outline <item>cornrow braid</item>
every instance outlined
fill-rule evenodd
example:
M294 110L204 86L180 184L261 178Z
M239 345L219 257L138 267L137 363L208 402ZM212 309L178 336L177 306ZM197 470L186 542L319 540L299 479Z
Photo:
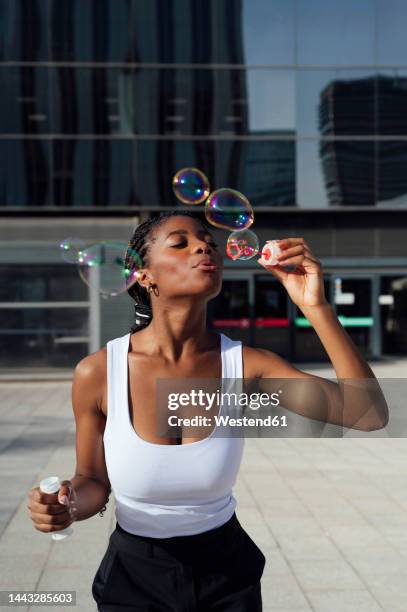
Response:
M198 218L195 213L187 211L173 211L164 212L151 218L137 226L128 244L124 262L124 266L132 272L136 268L144 267L149 265L149 249L153 235L152 229L154 230L167 219L174 216L187 216L192 218L199 222L205 230L211 231L209 224L203 219ZM151 304L150 296L146 289L136 282L127 289L127 292L134 301L135 315L135 320L129 332L133 333L149 325L153 316Z

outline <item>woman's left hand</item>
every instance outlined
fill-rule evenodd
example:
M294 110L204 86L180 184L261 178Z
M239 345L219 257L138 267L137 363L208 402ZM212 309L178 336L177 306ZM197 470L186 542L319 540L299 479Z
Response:
M300 308L304 307L324 305L329 304L325 296L322 267L320 262L312 253L309 247L302 237L297 237L293 238L289 238L279 241L278 245L282 251L281 255L277 258L279 263L273 266L257 261L275 276L276 276L286 289L293 302ZM288 265L294 265L297 267L292 270L285 269L281 264Z

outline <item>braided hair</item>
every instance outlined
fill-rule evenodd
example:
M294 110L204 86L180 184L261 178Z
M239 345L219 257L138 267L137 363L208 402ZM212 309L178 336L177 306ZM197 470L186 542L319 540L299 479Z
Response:
M151 218L137 226L128 244L124 263L125 267L131 271L139 267L144 267L149 265L149 249L154 240L153 231L161 224L169 218L175 216L185 216L190 217L199 222L206 231L211 231L209 224L203 219L197 218L195 214L189 211L176 211L172 210L161 213L157 216ZM137 282L127 288L127 292L134 301L135 315L135 320L129 333L133 333L149 325L153 316L149 292Z

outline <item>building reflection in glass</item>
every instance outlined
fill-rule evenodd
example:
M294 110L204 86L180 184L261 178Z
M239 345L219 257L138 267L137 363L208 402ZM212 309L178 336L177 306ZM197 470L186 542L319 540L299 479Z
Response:
M405 132L407 125L404 111L407 107L407 78L378 75L374 78L347 80L335 80L328 84L320 94L319 115L320 132L324 139L320 141L319 148L327 197L331 205L343 206L350 205L374 205L378 201L403 201L407 193L407 178L403 169L407 156L407 142L400 141L397 147L395 142L383 141L373 137ZM338 138L349 134L370 139L346 140Z

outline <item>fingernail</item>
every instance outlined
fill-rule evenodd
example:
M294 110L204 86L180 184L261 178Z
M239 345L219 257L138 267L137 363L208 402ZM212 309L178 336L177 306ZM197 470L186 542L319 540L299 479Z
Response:
M65 504L69 503L68 502L68 499L66 495L62 496L60 499L60 503Z

